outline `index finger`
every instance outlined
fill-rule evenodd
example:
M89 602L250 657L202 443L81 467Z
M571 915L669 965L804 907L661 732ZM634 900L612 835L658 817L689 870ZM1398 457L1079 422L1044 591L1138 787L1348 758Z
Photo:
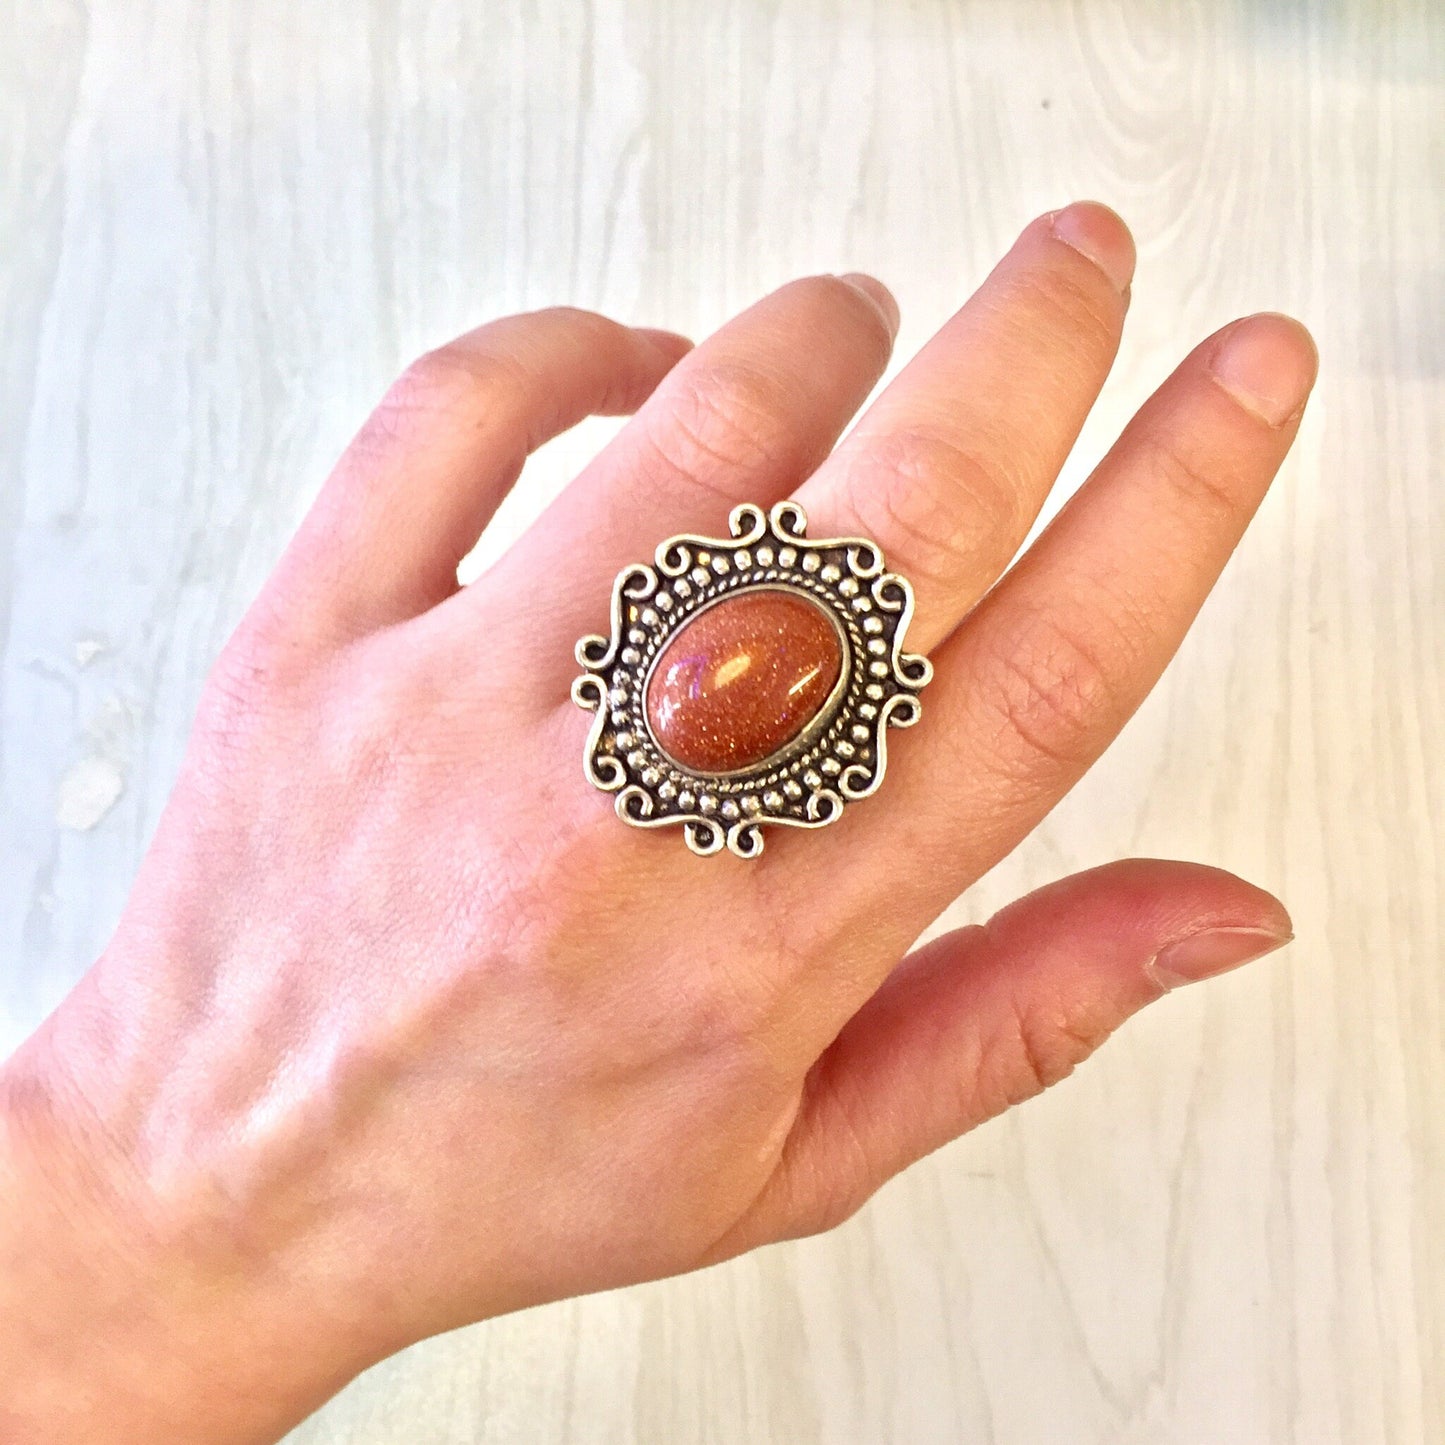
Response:
M1292 443L1317 370L1317 350L1302 324L1268 312L1229 325L1195 350L1141 410L1085 485L935 657L935 679L922 724L897 753L868 846L850 854L848 820L828 846L839 850L830 862L858 885L887 876L890 897L918 928L1020 841L1098 758L1157 682L1237 544ZM880 868L880 858L907 859L907 868Z
M1078 202L1032 222L975 293L874 401L835 452L798 492L814 536L861 535L879 544L890 565L910 580L917 600L908 643L913 650L931 652L1002 572L1021 545L1084 423L1114 360L1124 320L1135 249L1128 229L1114 212L1096 202Z

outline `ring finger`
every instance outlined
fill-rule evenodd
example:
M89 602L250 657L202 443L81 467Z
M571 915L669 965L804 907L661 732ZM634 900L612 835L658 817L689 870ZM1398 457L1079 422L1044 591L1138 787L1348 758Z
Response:
M665 537L690 530L716 532L733 506L746 500L768 504L791 491L825 456L881 375L890 354L898 314L890 293L870 276L813 276L782 286L722 327L677 364L633 418L568 487L497 567L501 580L564 571L569 585L556 599L557 616L546 620L571 638L603 619L612 578L628 562L648 559ZM558 681L571 677L569 649Z

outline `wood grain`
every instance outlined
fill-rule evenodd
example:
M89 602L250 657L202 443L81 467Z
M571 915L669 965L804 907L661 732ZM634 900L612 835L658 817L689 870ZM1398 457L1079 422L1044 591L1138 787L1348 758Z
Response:
M952 913L971 918L1052 875L1131 852L1214 860L1281 892L1300 940L1269 964L1159 1004L1064 1086L919 1166L834 1236L761 1253L705 1275L550 1308L432 1341L367 1375L294 1435L298 1445L428 1442L667 1442L1419 1442L1445 1440L1445 1005L1441 887L1445 846L1445 261L1445 16L1428 0L1344 0L1301 6L1142 0L592 0L467 3L463 0L0 0L0 1053L28 1033L103 945L170 783L205 669L371 397L412 353L491 314L562 300L700 333L777 281L808 269L875 269L903 302L902 355L924 340L1029 215L1079 194L1107 199L1135 226L1142 255L1119 369L1064 478L1063 494L1191 341L1237 312L1292 309L1316 330L1325 368L1296 453L1170 675L1115 748L1040 831ZM595 423L540 456L484 548L502 545L606 432Z

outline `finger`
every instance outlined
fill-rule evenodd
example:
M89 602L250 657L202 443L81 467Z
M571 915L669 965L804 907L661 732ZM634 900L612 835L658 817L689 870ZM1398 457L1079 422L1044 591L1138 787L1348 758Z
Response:
M870 277L814 276L789 283L758 302L703 341L493 570L505 587L560 569L570 584L556 594L557 628L571 639L604 616L612 580L622 565L651 559L659 542L684 530L726 536L727 515L742 500L766 504L785 495L822 460L886 367L897 323L897 308L885 287Z
M1020 841L1099 756L1158 680L1237 543L1292 442L1318 363L1309 333L1296 321L1267 313L1232 324L1199 347L1141 410L1092 477L936 656L935 680L925 697L923 723L891 760L885 803L873 823L867 855L842 851L820 861L878 889L879 857L907 857L907 876L889 869L890 899L911 918L934 917L966 880L978 876Z
M1079 874L1030 894L982 925L951 932L911 954L830 1045L809 1076L801 1109L770 1185L725 1253L830 1227L846 1218L892 1175L966 1131L1067 1076L1130 1016L1174 986L1217 975L1280 947L1293 936L1288 914L1274 897L1225 872L1187 863L1134 859Z
M397 380L344 454L284 556L272 585L293 620L332 632L355 633L405 619L436 604L457 589L456 569L519 474L525 458L542 443L591 414L626 414L636 409L691 344L673 333L629 328L594 313L561 307L496 320L421 357Z
M814 536L863 535L881 544L889 566L911 579L918 607L909 635L910 648L927 652L949 631L1005 568L1024 540L1112 365L1120 339L1134 263L1134 243L1119 216L1102 205L1085 201L1035 220L970 300L895 378L832 456L798 491Z

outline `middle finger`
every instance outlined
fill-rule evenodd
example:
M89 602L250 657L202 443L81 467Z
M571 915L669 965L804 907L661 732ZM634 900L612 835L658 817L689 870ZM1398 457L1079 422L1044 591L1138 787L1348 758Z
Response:
M862 535L880 544L889 565L913 582L917 611L907 639L911 649L926 652L941 641L1007 566L1027 534L1108 373L1118 347L1135 260L1134 244L1122 220L1104 205L1083 201L1033 221L976 293L895 378L824 465L798 491L813 536Z

